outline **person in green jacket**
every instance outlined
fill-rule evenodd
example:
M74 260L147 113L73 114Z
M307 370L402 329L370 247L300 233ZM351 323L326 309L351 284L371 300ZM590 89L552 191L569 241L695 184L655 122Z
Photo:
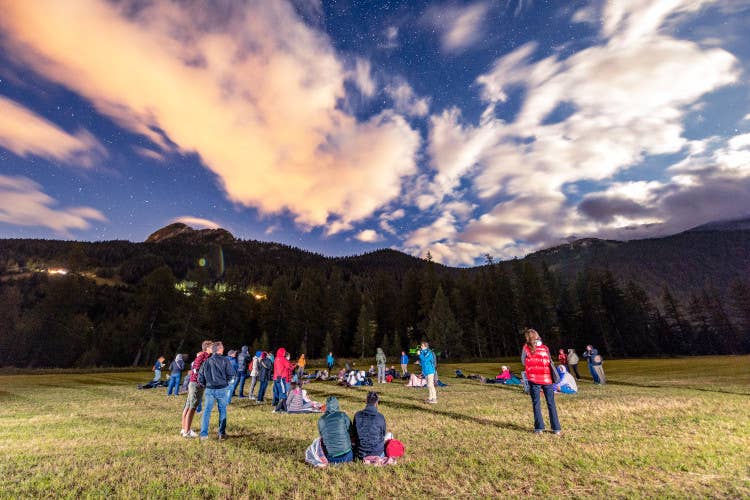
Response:
M378 379L378 383L386 383L385 373L387 360L386 356L382 348L378 347L376 353L377 375Z
M347 414L339 410L339 403L336 397L331 396L326 399L326 410L323 416L318 420L318 428L326 458L330 464L350 462L353 461L353 454L351 438L351 421Z

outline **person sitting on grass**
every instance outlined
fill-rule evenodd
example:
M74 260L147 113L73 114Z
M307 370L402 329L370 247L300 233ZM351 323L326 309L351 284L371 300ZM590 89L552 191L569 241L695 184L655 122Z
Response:
M360 460L370 456L381 457L385 457L386 423L385 417L378 411L379 397L377 392L372 391L367 394L365 408L355 414L353 438L355 443L356 457Z
M350 419L346 413L340 411L338 399L333 396L329 396L326 401L326 407L324 415L318 421L318 428L326 459L332 464L349 462L353 461L353 452L351 438L352 428Z
M409 380L406 385L406 387L427 387L427 381L425 377L421 375L417 375L413 373L410 376Z
M319 411L321 407L320 403L313 401L307 396L307 392L302 389L301 383L292 383L289 393L286 400L286 411L289 413L302 413L315 411Z
M567 394L577 394L578 390L576 381L570 373L569 373L564 365L559 365L557 369L560 376L560 381L554 385L555 392Z

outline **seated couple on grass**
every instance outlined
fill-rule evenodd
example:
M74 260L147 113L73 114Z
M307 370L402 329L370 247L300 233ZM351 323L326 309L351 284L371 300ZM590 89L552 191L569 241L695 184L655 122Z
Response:
M391 434L387 432L385 417L378 411L379 397L376 392L369 392L366 399L366 407L355 414L353 425L346 413L340 411L338 399L332 396L327 399L325 414L317 421L320 436L306 452L306 461L316 466L349 462L356 458L366 463L377 465L384 465L395 463L395 457L403 455L403 445L392 438Z

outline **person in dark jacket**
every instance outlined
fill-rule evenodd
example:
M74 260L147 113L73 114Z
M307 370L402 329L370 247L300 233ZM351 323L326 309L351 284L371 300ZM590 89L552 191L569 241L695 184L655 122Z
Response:
M375 392L368 392L366 402L366 407L362 410L356 413L354 419L354 438L356 445L356 456L360 460L368 456L384 457L386 429L386 422L384 416L378 412L379 395Z
M170 371L170 376L168 384L167 392L167 396L171 396L174 389L174 397L178 396L179 390L180 381L182 372L185 366L183 361L182 354L177 354L174 360L171 362L169 367Z
M583 354L583 357L587 359L589 371L595 384L607 384L602 365L602 358L599 354L598 350L591 345L587 345L586 349Z
M238 376L237 376L239 369L238 358L238 354L236 350L229 350L227 357L231 364L235 374L229 382L227 389L227 404L231 404L231 401L235 394L234 392L237 386L238 380Z
M339 409L339 403L336 397L330 396L326 401L326 409L325 414L318 420L318 428L326 457L329 463L341 463L353 461L353 453L351 439L351 422L348 416Z
M237 356L238 366L236 387L239 386L239 394L236 396L240 398L245 398L244 389L245 381L248 375L248 366L251 359L248 346L242 346L241 351Z
M198 383L205 387L205 404L200 434L200 439L207 439L210 418L215 402L219 408L219 426L218 433L219 439L224 439L226 435L226 410L228 393L227 389L231 380L235 377L235 370L227 357L223 356L224 348L222 342L215 342L211 347L212 355L201 366L198 376Z
M268 384L272 379L274 365L270 358L266 352L261 352L259 359L259 369L258 378L260 383L256 401L259 405L263 403L265 394Z

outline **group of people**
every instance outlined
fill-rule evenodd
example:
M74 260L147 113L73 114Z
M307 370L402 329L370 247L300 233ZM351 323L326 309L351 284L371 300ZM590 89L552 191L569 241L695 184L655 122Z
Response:
M294 362L285 348L279 348L275 354L258 350L253 356L245 345L238 351L229 351L225 357L223 342L206 340L190 365L187 380L187 399L182 413L181 436L208 438L209 423L214 406L219 409L218 439L226 438L227 408L233 397L254 399L262 404L269 383L273 383L273 411L302 412L323 412L318 424L321 448L328 463L339 463L367 457L384 457L387 435L385 420L378 410L379 396L375 391L367 394L366 408L355 414L353 423L341 410L337 398L329 397L324 405L312 400L302 386L305 379L326 379L334 366L333 354L329 353L326 360L328 369L306 375L304 354ZM522 374L531 398L534 418L534 432L541 433L546 429L541 410L541 394L545 399L552 432L559 435L562 431L555 402L555 392L575 393L580 375L577 368L578 357L574 349L559 349L556 372L549 349L535 330L529 328L524 331L525 342L522 349L521 360L524 370ZM414 385L428 388L427 404L437 404L436 377L437 358L427 342L423 340L417 352L422 373ZM606 384L601 354L589 344L583 354L595 383ZM168 396L177 395L182 372L186 368L183 354L178 354L169 366ZM377 383L387 383L387 378L395 375L395 367L386 370L386 355L379 347L375 357L377 371L371 368L371 375L377 375ZM339 375L347 385L364 385L365 371L353 369L348 363ZM520 380L504 365L495 379L483 379L488 383L518 384ZM166 367L164 357L160 357L153 366L154 380L161 380L161 373ZM401 376L414 378L416 374L408 374L409 357L402 351L401 362ZM199 411L203 410L199 434L191 429L195 413ZM247 378L251 381L248 395L243 394ZM464 376L457 369L457 376Z

